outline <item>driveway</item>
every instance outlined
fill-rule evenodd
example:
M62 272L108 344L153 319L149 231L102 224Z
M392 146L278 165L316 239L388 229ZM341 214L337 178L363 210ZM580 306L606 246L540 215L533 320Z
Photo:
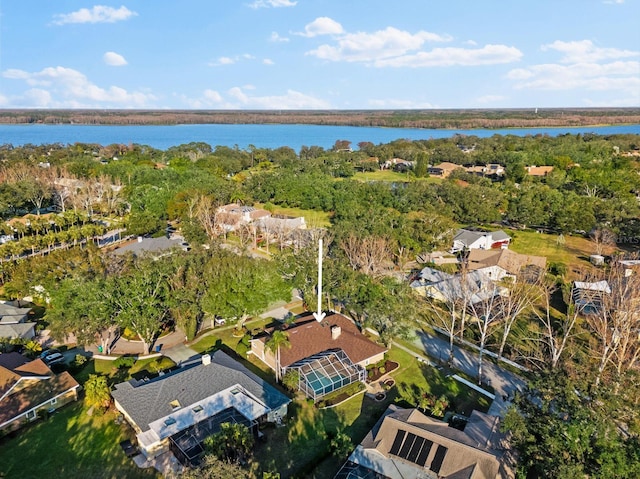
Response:
M496 397L489 410L489 414L502 417L510 404L505 398L512 398L516 390L522 391L526 386L526 381L517 375L495 364L485 357L483 361L483 383L487 384L494 388ZM435 360L442 362L447 361L449 354L449 342L442 338L417 329L414 345L424 350L426 354ZM477 353L471 352L454 345L454 359L452 364L453 368L463 372L471 377L477 378L479 359Z

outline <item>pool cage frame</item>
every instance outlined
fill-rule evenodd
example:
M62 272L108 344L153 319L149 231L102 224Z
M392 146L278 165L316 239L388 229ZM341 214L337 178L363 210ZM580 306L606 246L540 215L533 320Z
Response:
M222 423L237 423L244 424L256 436L258 421L248 419L241 413L234 408L230 407L179 432L170 437L170 448L174 454L183 465L197 465L204 451L203 443L206 438L220 431Z
M316 354L303 359L287 367L287 370L291 369L297 371L299 376L298 381L298 390L302 392L308 397L316 401L334 391L357 381L365 383L366 377L366 370L358 364L354 364L342 349L335 349ZM313 380L312 375L314 375L316 381L319 380L319 375L326 379L331 380L329 384L324 385L318 390L311 384Z

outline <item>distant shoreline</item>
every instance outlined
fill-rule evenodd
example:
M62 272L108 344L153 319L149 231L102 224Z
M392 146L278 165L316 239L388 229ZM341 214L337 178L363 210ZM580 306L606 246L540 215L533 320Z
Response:
M499 109L454 110L297 110L270 111L228 110L52 110L0 109L0 124L10 125L45 124L112 125L183 125L206 124L292 124L346 126L360 126L392 128L445 129L475 129L591 127L640 124L640 107L630 108Z

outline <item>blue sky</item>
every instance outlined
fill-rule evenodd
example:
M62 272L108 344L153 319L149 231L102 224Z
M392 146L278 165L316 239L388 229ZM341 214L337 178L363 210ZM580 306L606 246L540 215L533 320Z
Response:
M119 0L115 3L72 0L0 0L0 108L309 109L500 108L589 107L640 106L640 0L178 0Z

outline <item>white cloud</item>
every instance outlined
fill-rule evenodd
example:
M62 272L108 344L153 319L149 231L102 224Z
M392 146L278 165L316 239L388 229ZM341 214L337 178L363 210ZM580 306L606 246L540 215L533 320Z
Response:
M138 14L123 6L117 9L108 6L96 5L90 9L84 8L68 14L55 14L53 23L57 25L91 23L113 23L126 20Z
M298 1L286 0L257 0L252 3L248 6L255 9L260 8L271 8L288 7L292 7L296 5Z
M209 66L220 66L233 64L238 60L233 58L227 57L219 57L218 59L210 63L209 62Z
M600 64L596 63L578 63L570 65L552 64L541 64L522 69L513 70L507 74L507 78L515 81L515 89L561 90L567 90L580 89L594 91L623 91L632 94L640 91L640 62L632 61L618 61L616 62Z
M581 41L572 41L570 42L558 41L542 46L542 51L555 50L565 55L559 60L563 63L583 63L632 57L640 55L639 51L624 50L613 48L603 48L597 47L589 40L583 40Z
M423 31L414 34L391 27L387 27L386 29L372 33L360 32L341 36L335 45L323 45L307 53L322 59L334 61L361 62L370 62L382 59L403 55L410 51L419 50L425 42L437 42L450 41L450 37Z
M113 52L107 52L103 55L103 59L106 64L112 66L122 66L127 65L126 59L121 55L117 53Z
M343 28L340 23L328 17L319 17L305 26L305 31L301 33L296 34L307 37L313 37L321 35L337 35L344 32Z
M324 100L313 97L294 90L287 90L286 95L274 96L249 96L239 87L234 87L228 91L228 94L238 103L236 107L241 108L274 109L326 109L330 108L330 104Z
M422 51L415 54L398 56L399 57L378 59L373 64L377 67L409 67L413 68L426 67L467 66L491 65L515 62L521 59L523 53L516 48L503 45L485 45L484 47L471 49L450 47L451 48L437 48L430 51Z
M268 58L266 58L262 60L262 62L263 64L268 65L270 66L275 64L274 61Z
M214 103L219 103L223 101L222 97L217 91L209 89L208 89L204 91L204 98Z
M250 54L246 53L241 55L237 55L233 57L228 57L226 56L220 57L216 60L209 63L209 66L213 66L213 67L229 65L234 64L240 61L245 60L254 60L257 58Z
M322 45L305 53L321 59L336 62L361 62L377 67L411 67L466 66L489 65L515 62L522 58L522 52L516 48L504 45L487 45L477 48L436 48L429 50L424 49L426 43L453 41L451 36L424 31L412 33L392 27L370 33L364 32L339 34L335 43ZM306 36L312 36L315 31L310 25L305 26ZM340 33L337 29L334 33Z
M288 42L289 40L290 39L286 37L282 37L276 32L272 32L269 39L270 42L280 43L281 42Z
M33 106L67 108L114 106L125 107L143 107L147 106L156 99L153 95L140 92L130 92L118 86L103 88L93 84L82 72L72 69L59 66L57 67L48 67L38 72L28 72L20 70L8 70L3 73L3 77L24 81L27 85L40 87L27 90L21 97L12 101L18 107L20 102Z

